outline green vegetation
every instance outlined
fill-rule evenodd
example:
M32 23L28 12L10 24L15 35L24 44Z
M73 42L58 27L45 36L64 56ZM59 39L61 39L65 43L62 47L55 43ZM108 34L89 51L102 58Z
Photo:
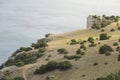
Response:
M46 48L40 48L38 52L41 52L42 53L46 51Z
M52 71L57 69L62 70L66 70L71 68L72 66L72 65L69 61L65 61L59 62L51 61L49 62L45 65L40 66L38 70L37 68L34 73L37 74L43 74L47 72Z
M74 59L77 60L81 58L81 56L79 55L74 55L68 56L70 55L65 55L64 58L72 60L70 59Z
M118 30L120 30L120 26L119 25Z
M113 46L118 46L119 45L116 41L115 43L114 41Z
M57 52L59 52L61 54L65 54L70 53L64 48L60 48L62 49L58 49Z
M92 65L97 66L99 64L96 62Z
M24 78L20 77L16 77L12 79L1 78L0 80L26 80Z
M84 53L81 49L78 49L76 52L77 56L78 54L82 55L85 55L85 51Z
M96 22L92 25L92 29L97 29L97 30L105 27L114 22L116 22L120 19L119 18L118 16L109 16L103 15L101 20L100 16L96 16L98 15L92 17L95 19L96 19L97 22Z
M52 34L49 33L44 36L47 37L48 37Z
M119 72L115 74L111 74L105 77L101 77L96 79L97 80L120 80L120 72Z
M30 47L20 47L20 48L16 50L12 56L15 56L17 53L25 51L26 52L32 50L32 48Z
M116 52L117 50L120 54L120 47L119 45L116 49Z
M118 56L118 61L120 61L120 53Z
M94 42L90 44L89 47L95 47L96 45Z
M104 32L106 30L102 29L101 28L101 32Z
M81 45L80 48L81 49L86 50L86 46L85 45Z
M92 43L94 42L94 38L93 37L89 37L88 40L91 44Z
M37 43L32 43L31 47L36 48L34 49L44 48L48 46L46 42L47 41L42 40L38 40Z
M107 33L103 33L99 35L100 40L105 40L109 39L109 36L107 36Z
M70 45L79 44L79 42L78 42L74 39L72 39L70 43Z
M15 59L9 60L6 62L5 66L8 66L15 65L20 67L26 65L26 64L30 64L36 62L37 59L43 56L43 54L38 52L29 54L24 53L16 56Z
M112 47L108 46L110 45L105 44L99 48L99 53L101 54L105 54L109 52L112 52L113 51Z
M112 32L116 30L112 28L111 31Z

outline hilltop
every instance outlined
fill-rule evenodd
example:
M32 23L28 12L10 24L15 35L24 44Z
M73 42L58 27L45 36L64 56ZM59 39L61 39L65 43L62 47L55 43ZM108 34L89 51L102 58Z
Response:
M120 63L120 54L119 56L120 48L120 21L118 16L107 16L103 15L102 18L99 16L94 15L96 16L92 16L92 20L90 19L87 20L91 20L88 25L91 24L87 29L79 30L74 31L60 34L47 34L44 38L39 40L35 43L32 43L31 47L22 47L14 52L8 60L1 66L0 75L1 80L10 80L8 79L17 80L96 80L96 78L103 77L110 75L111 73L115 74L115 73L119 72L120 68L119 69ZM100 79L98 80L102 80L104 79ZM90 22L93 21L92 23Z

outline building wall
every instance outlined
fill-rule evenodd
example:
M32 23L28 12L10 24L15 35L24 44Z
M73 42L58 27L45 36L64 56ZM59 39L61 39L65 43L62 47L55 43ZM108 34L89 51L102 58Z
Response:
M91 16L90 14L87 18L87 28L91 28L94 23L100 23L100 20L93 18L92 14Z

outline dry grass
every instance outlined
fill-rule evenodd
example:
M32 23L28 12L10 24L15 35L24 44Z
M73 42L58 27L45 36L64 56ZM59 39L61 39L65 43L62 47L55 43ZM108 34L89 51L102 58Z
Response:
M73 68L69 70L65 71L58 71L58 70L41 75L34 75L34 70L43 64L46 64L48 61L46 60L50 54L51 56L49 59L49 61L53 60L59 61L60 60L67 60L62 57L65 55L62 55L58 54L57 49L61 48L65 48L69 51L69 55L73 55L76 54L76 50L81 46L79 44L75 45L70 45L66 44L69 43L71 39L76 39L77 41L82 40L87 40L89 36L90 37L94 37L94 39L98 38L99 36L99 34L103 33L101 30L86 29L84 30L78 30L66 33L53 35L51 36L53 40L47 44L49 45L48 50L49 51L45 52L45 56L41 57L36 63L27 65L20 68L19 68L22 72L23 76L25 79L26 80L45 80L46 76L50 76L52 75L57 76L59 80L92 80L98 77L104 76L113 72L117 72L120 68L119 69L120 64L117 60L117 56L118 54L117 52L113 52L112 55L109 56L101 55L98 53L99 47L100 46L104 44L108 44L112 47L114 42L118 42L118 40L120 36L120 32L118 29L117 31L116 23L114 23L108 26L109 27L104 28L105 32L103 32L105 33L109 33L107 34L111 36L110 40L98 41L100 40L95 40L95 44L96 43L100 42L102 44L97 44L97 46L95 47L88 47L89 42L85 43L85 44L87 48L86 54L82 56L82 58L77 61L73 60L69 60L72 62L73 66ZM111 28L114 28L115 30L114 32L110 32ZM93 65L96 61L98 64L97 66L93 66ZM105 65L106 61L109 64ZM113 47L114 49L116 48L114 47Z

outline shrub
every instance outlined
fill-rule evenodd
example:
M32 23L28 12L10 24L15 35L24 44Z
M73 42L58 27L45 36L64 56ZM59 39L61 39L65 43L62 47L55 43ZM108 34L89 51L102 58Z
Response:
M88 46L91 47L95 47L97 45L94 43L92 43Z
M43 54L38 52L34 53L30 53L30 54L23 53L21 54L16 56L15 59L9 60L5 63L5 66L10 66L15 65L19 67L23 66L27 64L30 64L36 62L37 59L43 56Z
M101 28L101 32L104 32L106 30L102 29Z
M117 50L120 54L120 47L119 45L116 49L116 52Z
M108 46L110 45L105 44L99 48L99 52L100 54L104 54L108 52L112 52L113 51L112 47Z
M110 38L107 36L107 33L103 33L101 34L100 34L99 38L100 36L100 40L106 40Z
M44 48L40 48L39 51L40 52L42 53L46 51L46 49Z
M67 54L69 52L64 48L60 48L62 49L58 49L57 52L59 52L61 54Z
M53 35L49 33L44 36L46 37L50 37L48 36Z
M20 47L20 48L16 50L12 56L14 56L18 53L20 52L27 51L25 52L32 50L32 48L30 47Z
M72 64L68 61L62 61L64 62L59 62L57 66L58 69L62 70L66 70L71 68L72 66Z
M107 65L109 63L105 62L104 65Z
M94 42L94 38L93 37L89 37L88 40L91 44L92 43Z
M76 52L76 54L81 54L82 50L81 52L81 49L78 49Z
M105 54L106 56L110 56L112 54L110 52L106 52Z
M35 49L44 48L48 46L46 42L42 40L38 40L38 42L36 43L32 43L31 47L34 47Z
M49 62L45 65L40 66L38 70L37 68L34 73L35 74L43 74L47 72L52 71L57 69L62 70L66 70L71 68L72 66L72 65L69 61L65 61L59 62L51 61Z
M97 66L99 64L96 62L92 65Z
M12 79L1 78L0 80L26 80L22 77L16 77Z
M80 49L86 50L86 46L82 45L81 44Z
M115 43L114 41L113 46L115 46L119 45L116 41Z
M78 49L76 52L76 54L79 54L84 55L86 53L80 50L82 49Z
M116 30L112 28L111 31L112 32Z
M109 76L104 77L100 77L94 80L120 80L120 72L117 73L108 75Z
M117 41L120 42L120 39Z
M120 30L120 26L119 25L118 30Z
M20 77L16 77L12 80L26 80L24 78Z
M118 61L120 61L120 53L118 56Z
M65 54L64 58L72 60L70 59L77 59L81 58L81 56L75 55L70 56L66 55Z
M22 47L18 50L23 51L29 51L33 49L30 47Z
M74 39L72 39L70 45L78 44L80 42L78 42Z
M17 61L16 61L15 65L19 67L24 66L26 64L21 60Z

